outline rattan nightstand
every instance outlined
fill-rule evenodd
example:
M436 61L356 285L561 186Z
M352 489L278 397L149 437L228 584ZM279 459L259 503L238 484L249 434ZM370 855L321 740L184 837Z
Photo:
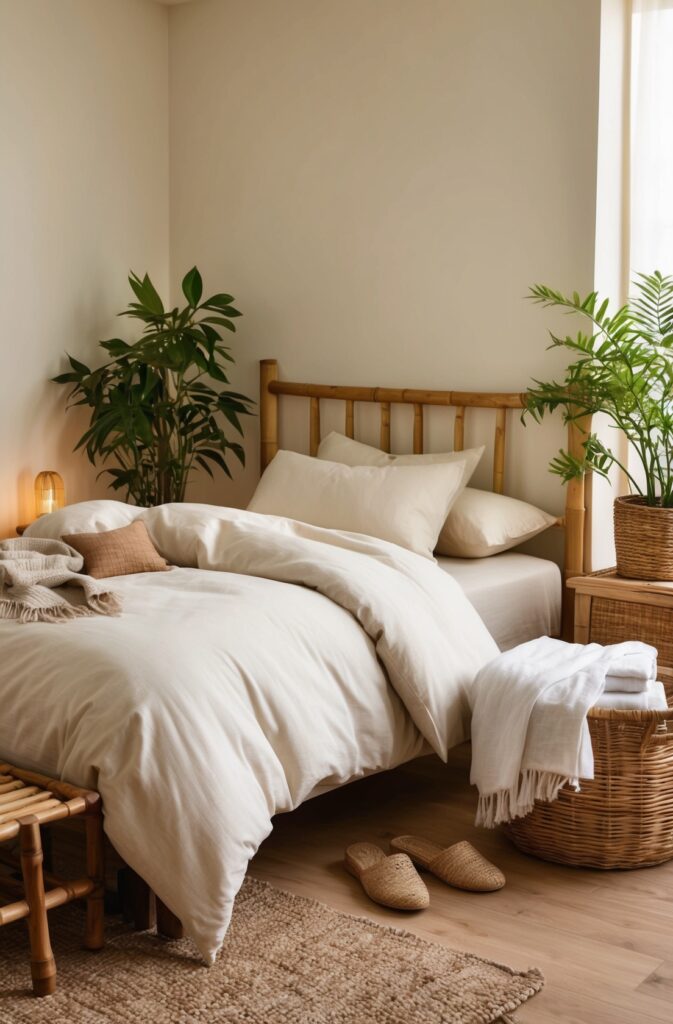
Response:
M575 591L574 642L609 644L633 639L648 643L658 649L659 678L667 684L673 682L673 583L627 579L617 576L614 568L570 579L567 585Z

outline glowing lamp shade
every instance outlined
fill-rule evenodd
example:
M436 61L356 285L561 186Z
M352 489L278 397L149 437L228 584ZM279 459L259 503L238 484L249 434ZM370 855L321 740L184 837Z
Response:
M42 471L37 476L35 480L35 515L39 516L49 513L64 506L65 502L64 482L60 475L53 471Z

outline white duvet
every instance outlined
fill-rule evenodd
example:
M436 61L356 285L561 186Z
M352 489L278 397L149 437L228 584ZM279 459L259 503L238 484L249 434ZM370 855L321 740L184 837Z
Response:
M171 505L141 513L159 549L177 567L170 572L118 578L112 581L125 606L120 618L87 618L60 625L0 622L0 758L98 788L104 800L106 831L118 851L180 919L206 959L212 960L222 940L249 860L270 831L272 815L292 809L315 792L417 756L426 742L441 756L467 736L469 687L478 669L498 653L496 645L456 582L430 561L383 542L232 509Z

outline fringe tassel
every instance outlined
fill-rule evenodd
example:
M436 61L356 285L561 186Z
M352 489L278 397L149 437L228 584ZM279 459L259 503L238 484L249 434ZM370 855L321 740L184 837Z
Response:
M88 597L87 602L90 609L99 614L117 616L121 614L122 609L122 605L121 601L117 595L111 592L92 595Z
M524 816L532 811L535 801L551 802L557 799L560 789L567 784L572 784L579 790L579 783L576 779L536 769L527 769L521 773L518 783L515 787L479 796L475 825L487 828L495 828L498 824Z
M119 599L113 592L97 595L92 595L88 600L88 604L78 605L72 605L66 602L50 607L33 607L21 602L4 599L0 601L0 619L13 620L23 624L38 622L61 623L82 617L90 617L96 614L117 616L121 613L122 607Z

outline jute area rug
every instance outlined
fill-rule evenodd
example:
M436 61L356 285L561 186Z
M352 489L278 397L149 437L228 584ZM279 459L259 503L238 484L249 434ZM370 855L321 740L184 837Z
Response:
M237 899L231 927L214 967L203 967L189 941L167 942L149 933L134 933L115 919L108 919L107 947L97 955L80 950L84 912L74 904L51 913L52 937L59 975L56 995L39 1000L31 996L25 925L13 925L0 928L0 1021L4 1024L228 1024L487 1024L503 1020L544 985L538 970L519 972L369 921L341 914L318 902L282 892L262 882L248 878Z

